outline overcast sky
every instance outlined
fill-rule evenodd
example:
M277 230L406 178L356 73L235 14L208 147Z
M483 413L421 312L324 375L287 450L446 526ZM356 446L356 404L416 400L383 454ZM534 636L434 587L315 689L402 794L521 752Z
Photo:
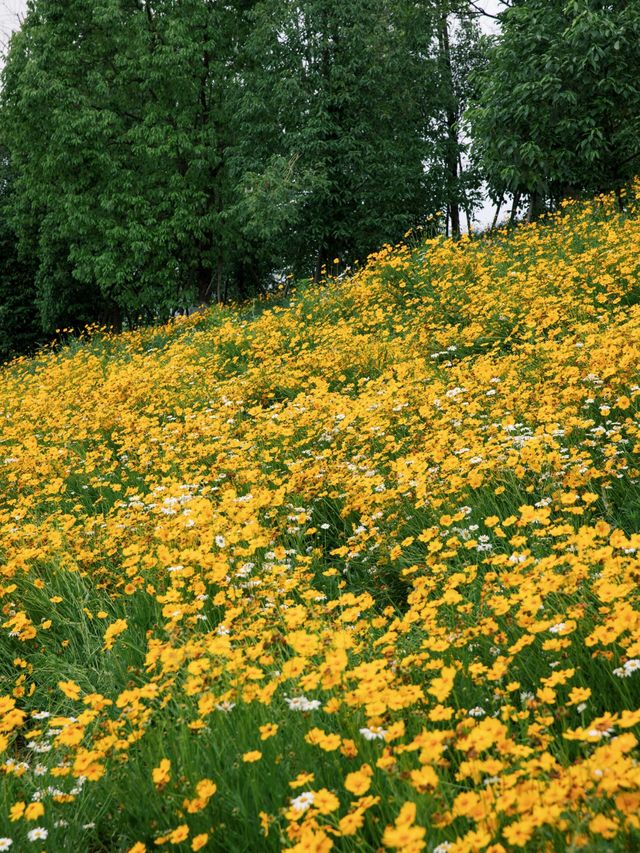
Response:
M18 26L20 14L23 14L26 8L26 0L0 0L0 45L4 47L11 32Z

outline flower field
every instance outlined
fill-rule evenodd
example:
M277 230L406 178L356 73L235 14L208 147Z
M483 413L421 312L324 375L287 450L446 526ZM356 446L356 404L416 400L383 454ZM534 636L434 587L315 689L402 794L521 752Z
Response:
M0 392L0 749L0 850L29 851L367 851L628 851L640 846L640 221L603 197L589 204L568 203L561 216L478 240L432 240L381 251L350 279L240 309L221 309L119 337L103 333L4 367Z

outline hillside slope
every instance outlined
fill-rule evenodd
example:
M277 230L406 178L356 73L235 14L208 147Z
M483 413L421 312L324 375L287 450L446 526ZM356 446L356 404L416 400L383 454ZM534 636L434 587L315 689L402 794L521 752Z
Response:
M441 239L382 251L349 281L297 292L289 305L266 304L240 311L218 310L158 329L93 339L4 367L0 392L1 643L0 746L4 747L0 811L0 849L93 851L216 850L377 851L630 850L640 845L640 600L640 469L640 218L618 215L610 198L567 206L561 217L495 237L455 243Z

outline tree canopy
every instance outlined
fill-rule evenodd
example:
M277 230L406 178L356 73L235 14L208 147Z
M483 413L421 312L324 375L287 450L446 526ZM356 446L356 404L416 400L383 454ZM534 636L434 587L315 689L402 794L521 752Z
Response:
M117 324L162 318L172 311L233 292L242 297L282 271L315 276L335 258L350 263L423 222L465 191L451 184L451 162L458 164L462 144L451 126L461 115L451 78L445 86L442 32L461 3L363 0L347 5L336 0L232 0L224 5L214 0L99 0L95 2L32 0L23 27L13 37L3 76L0 127L16 177L8 216L22 253L35 262L35 288L43 328L49 331L62 324L77 327L92 319Z
M515 0L501 17L501 34L490 51L487 66L482 74L473 116L473 138L481 167L495 193L506 191L556 200L566 194L591 193L622 186L637 172L640 154L638 135L640 128L640 3L627 0Z

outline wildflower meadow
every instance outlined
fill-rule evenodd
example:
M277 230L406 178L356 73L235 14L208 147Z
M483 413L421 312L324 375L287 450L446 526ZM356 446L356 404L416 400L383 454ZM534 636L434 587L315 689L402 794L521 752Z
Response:
M570 202L538 223L462 240L408 238L404 245L384 248L346 279L294 285L291 292L118 335L101 330L3 366L0 388L0 851L308 851L470 853L474 851L626 851L640 849L640 220L630 197L624 213L605 195L587 203Z

